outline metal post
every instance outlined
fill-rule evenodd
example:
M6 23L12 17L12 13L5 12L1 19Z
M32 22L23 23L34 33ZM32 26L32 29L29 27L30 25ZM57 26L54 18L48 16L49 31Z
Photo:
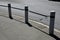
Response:
M28 23L28 6L25 6L25 23Z
M11 8L11 4L8 4L8 8L9 18L12 19L14 19L12 17Z
M54 29L55 17L55 13L56 12L52 11L50 13L50 21L49 30L49 34L52 35L54 34Z

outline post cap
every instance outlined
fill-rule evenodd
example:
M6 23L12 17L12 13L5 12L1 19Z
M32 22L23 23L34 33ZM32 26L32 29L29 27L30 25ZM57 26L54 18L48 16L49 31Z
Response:
M25 7L28 7L28 5L25 5Z
M51 15L50 13L50 18L55 18L55 11L54 10L50 11Z
M53 10L51 11L49 12L56 12Z

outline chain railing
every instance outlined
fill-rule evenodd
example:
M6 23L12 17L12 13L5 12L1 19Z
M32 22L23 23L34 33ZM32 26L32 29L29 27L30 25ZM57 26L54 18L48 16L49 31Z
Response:
M46 17L50 17L50 21L49 30L49 34L53 35L54 33L54 28L55 16L55 12L53 11L50 12L50 16L45 15L32 11L28 9L28 6L25 6L25 9L18 8L10 6L12 5L10 4L7 5L9 6L1 5L0 6L4 7L8 7L9 18L12 19L13 19L11 11L11 8L19 10L25 11L25 22L26 24L29 23L28 18L28 12L29 12L42 16Z

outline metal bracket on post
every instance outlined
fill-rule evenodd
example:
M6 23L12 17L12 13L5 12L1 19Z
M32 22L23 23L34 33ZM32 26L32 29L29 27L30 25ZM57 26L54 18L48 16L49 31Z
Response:
M28 6L25 6L25 22L27 25L28 21Z
M50 22L49 29L49 33L50 35L54 35L54 29L55 17L55 13L56 12L52 11L50 13Z
M12 19L14 19L12 17L11 8L11 4L8 4L8 8L9 18Z

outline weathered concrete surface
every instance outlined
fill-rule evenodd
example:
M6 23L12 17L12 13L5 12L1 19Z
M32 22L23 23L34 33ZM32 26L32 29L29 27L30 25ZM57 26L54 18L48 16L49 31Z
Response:
M56 12L56 17L55 24L55 28L59 29L60 31L60 18L59 20L60 14L60 3L58 2L54 2L46 0L0 0L3 2L0 2L3 6L4 5L6 4L7 5L9 3L13 4L11 5L19 8L24 8L25 5L28 5L29 6L29 10L32 10L39 13L47 15L50 15L50 11L53 10L57 11ZM49 17L46 19L43 17L30 13L29 16L31 18L38 21L38 22L42 22L49 25ZM13 14L22 15L24 16L24 12L22 12L19 10L20 11L14 10L12 12ZM0 12L6 13L7 13L7 9L6 11L7 8L0 7ZM39 20L42 18L44 20ZM8 1L9 1L9 2L8 3ZM3 12L3 11L4 11L5 12ZM21 13L20 14L20 12L21 12Z
M27 25L23 23L13 20L12 20L8 18L2 17L0 15L0 40L55 40L55 39L44 33L32 27L30 27Z

